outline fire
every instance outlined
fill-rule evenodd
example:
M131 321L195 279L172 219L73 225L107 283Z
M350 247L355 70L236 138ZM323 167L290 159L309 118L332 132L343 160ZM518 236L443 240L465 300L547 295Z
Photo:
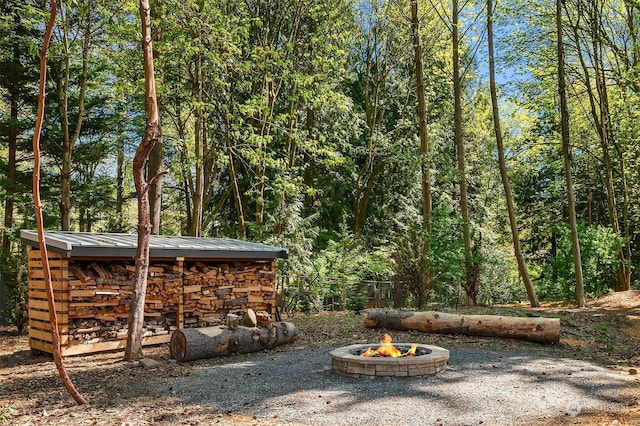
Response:
M410 349L404 354L397 348L391 344L392 338L387 334L385 334L383 339L381 340L379 348L374 350L370 346L366 351L361 354L361 356L368 357L389 357L396 358L406 356L415 356L416 345L412 345Z

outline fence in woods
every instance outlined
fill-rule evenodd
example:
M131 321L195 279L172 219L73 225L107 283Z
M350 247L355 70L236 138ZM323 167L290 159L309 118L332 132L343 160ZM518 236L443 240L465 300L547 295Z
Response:
M276 304L280 307L286 297L292 297L302 301L311 303L316 310L343 310L348 309L348 300L354 298L362 298L365 302L367 308L378 308L387 307L393 303L393 292L394 282L387 280L356 280L339 277L301 276L278 275L276 282Z

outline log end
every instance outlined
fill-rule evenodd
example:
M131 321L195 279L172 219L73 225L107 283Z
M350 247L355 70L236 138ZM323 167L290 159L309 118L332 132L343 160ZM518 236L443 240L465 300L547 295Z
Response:
M375 320L369 318L365 318L364 321L364 326L368 328L376 328L377 326L377 324Z
M181 362L185 359L187 345L186 338L182 330L177 329L173 332L171 337L170 344L170 351L171 357L175 359L179 362Z
M248 308L247 311L242 320L241 325L248 327L256 327L257 325L257 318L255 312L250 308Z

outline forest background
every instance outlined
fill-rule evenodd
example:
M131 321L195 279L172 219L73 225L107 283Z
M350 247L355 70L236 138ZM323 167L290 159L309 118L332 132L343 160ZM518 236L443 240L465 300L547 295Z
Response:
M633 0L505 1L501 2L416 0L304 0L186 1L165 0L152 2L153 43L162 138L148 162L149 175L167 172L151 191L153 232L170 235L231 237L288 247L291 256L277 266L290 285L303 285L318 301L337 300L340 308L362 308L369 282L387 283L385 295L394 306L454 305L461 303L494 304L535 300L580 300L580 292L591 298L615 290L637 288L637 228L640 221L638 157L640 66L640 2ZM131 161L144 129L144 82L136 1L61 1L48 59L47 106L42 136L43 166L41 183L47 228L91 232L136 232L136 198L131 176ZM4 0L0 8L0 196L4 205L0 270L0 321L18 321L26 301L26 259L18 229L35 228L30 185L33 157L30 147L36 110L39 54L48 10L45 2ZM492 99L489 43L496 33L497 98ZM578 241L584 284L578 276L572 242ZM531 278L531 290L522 284L526 274ZM573 215L577 239L571 237ZM514 212L507 214L512 194Z

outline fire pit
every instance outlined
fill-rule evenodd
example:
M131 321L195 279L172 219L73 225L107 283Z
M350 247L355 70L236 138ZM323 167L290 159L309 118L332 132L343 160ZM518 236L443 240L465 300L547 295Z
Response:
M385 338L377 345L359 344L338 348L330 352L332 360L332 368L335 373L346 376L359 378L425 376L437 373L445 369L449 356L449 351L440 347L420 344L399 343L392 345L390 337L385 334Z

